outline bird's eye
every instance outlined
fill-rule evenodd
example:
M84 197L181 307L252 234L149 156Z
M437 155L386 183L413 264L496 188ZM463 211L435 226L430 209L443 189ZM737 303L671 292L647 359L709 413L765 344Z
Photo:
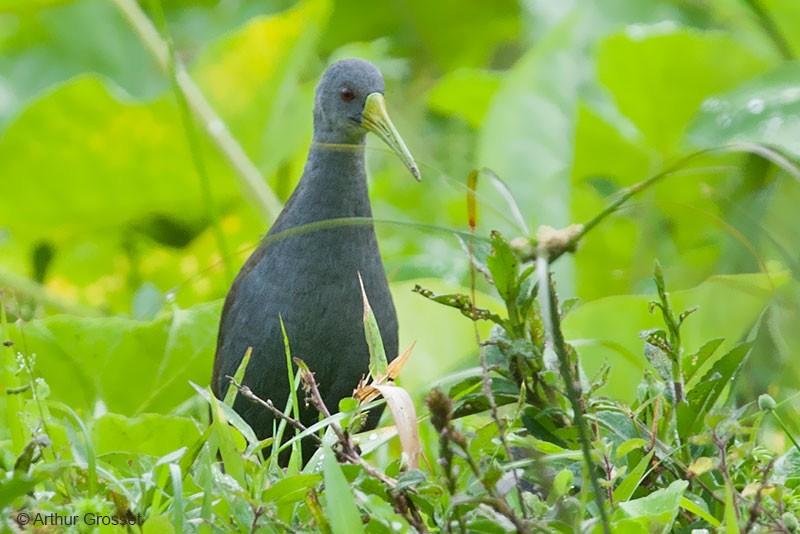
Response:
M348 87L342 87L340 90L340 97L342 101L347 102L351 102L355 97L355 95L353 91Z

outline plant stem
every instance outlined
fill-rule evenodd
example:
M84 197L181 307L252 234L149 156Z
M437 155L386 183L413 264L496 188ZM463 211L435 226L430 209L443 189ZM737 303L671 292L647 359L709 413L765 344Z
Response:
M800 453L800 446L793 436L790 430L783 421L777 412L773 409L771 412L774 417L778 422L781 427L787 436Z
M784 37L775 21L771 16L767 9L764 8L758 0L745 0L745 2L758 19L760 24L772 41L784 59L789 60L795 59L790 44Z
M642 181L620 191L619 195L615 198L599 213L583 225L580 231L571 238L566 245L556 251L548 251L550 264L567 252L575 250L580 241L595 227L608 217L620 209L629 199L654 185L664 179L676 173L683 167L697 159L712 154L737 152L753 154L763 158L787 172L800 183L800 168L794 162L772 148L754 143L741 143L737 142L694 152L684 157L666 169ZM534 257L522 257L526 262Z
M542 316L549 332L550 341L559 361L560 372L564 381L568 399L573 409L575 426L577 427L586 469L590 479L604 534L612 534L606 510L602 489L598 480L594 475L595 467L592 456L588 425L585 416L581 396L579 378L573 375L567 347L561 330L557 296L549 270L549 263L545 253L537 254L536 269L538 273L540 282Z
M189 107L204 127L207 134L236 172L243 196L250 201L267 222L274 221L281 209L281 203L265 182L259 171L249 158L181 64L175 64L175 80ZM170 56L168 47L136 0L113 0L117 7L132 27L158 64L165 72L169 72Z
M178 81L176 60L173 42L169 35L167 24L162 5L161 0L151 0L152 9L157 19L157 23L167 47L167 54L168 70L173 91L175 95L184 127L189 148L200 183L201 192L211 225L223 262L227 281L231 281L234 275L231 264L231 255L220 221L220 216L213 198L211 182L203 156L202 151L186 96L181 90Z

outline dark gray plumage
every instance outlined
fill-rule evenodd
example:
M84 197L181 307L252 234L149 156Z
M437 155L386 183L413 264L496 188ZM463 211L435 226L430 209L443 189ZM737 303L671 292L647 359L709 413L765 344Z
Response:
M337 411L339 400L350 395L368 369L369 354L364 335L361 296L357 272L361 275L380 328L387 357L392 360L398 353L398 328L396 314L372 225L346 225L301 233L282 240L264 240L243 266L228 293L222 313L211 387L218 398L223 398L230 381L225 376L234 374L248 347L254 348L243 382L259 397L270 400L282 410L290 393L279 315L283 318L293 356L303 359L314 373L325 403L333 411ZM329 67L317 86L314 111L314 136L302 178L266 237L278 236L281 232L315 222L342 217L372 217L366 182L363 147L367 130L375 132L400 155L415 177L419 177L413 160L388 119L381 97L385 86L380 72L367 61L348 58ZM267 410L238 396L233 408L249 423L261 440L272 435L274 418ZM316 410L305 408L300 419L308 427L317 420ZM368 427L374 427L381 413L370 413ZM311 444L304 443L304 459L314 451Z

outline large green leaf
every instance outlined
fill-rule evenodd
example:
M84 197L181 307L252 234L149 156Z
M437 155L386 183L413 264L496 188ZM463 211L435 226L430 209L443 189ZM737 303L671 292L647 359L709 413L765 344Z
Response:
M499 74L490 71L474 69L458 69L441 78L428 94L428 103L432 110L443 114L456 116L463 119L474 128L479 128L483 123L488 111L492 98L500 86L502 78Z
M354 496L338 462L335 454L330 447L326 446L323 453L323 468L325 487L325 509L333 534L339 534L363 532L362 522Z
M483 2L464 2L457 0L448 0L433 2L422 0L409 0L403 4L402 10L398 9L397 16L407 18L416 34L421 50L444 70L450 70L456 67L481 67L486 65L498 45L514 38L518 33L520 28L518 3L512 0L500 0L489 3Z
M682 479L674 482L667 487L653 492L648 496L630 501L620 502L618 510L613 516L613 520L636 519L644 519L646 528L641 532L660 533L667 533L672 531L672 526L679 510L680 502L684 492L690 484Z
M651 156L645 147L641 136L632 128L625 128L615 124L590 105L585 104L580 106L577 118L577 129L574 142L575 160L572 175L571 213L574 222L586 222L603 210L611 195L621 188L645 179L651 171ZM623 294L631 289L632 267L637 254L637 236L641 231L641 225L624 211L618 215L607 219L592 231L581 244L580 253L575 255L577 295L588 300L615 294Z
M689 143L701 148L713 147L732 142L747 142L767 144L787 151L796 157L800 157L800 87L797 82L800 77L800 63L787 63L767 73L726 93L707 98L702 104L700 112L690 126L688 137Z
M156 414L147 414L132 418L125 417L117 414L108 413L94 420L91 429L92 442L98 455L113 452L126 452L150 455L160 457L189 445L200 436L196 423L190 419L186 418Z
M767 10L768 15L776 25L783 39L786 40L795 58L800 55L800 4L794 0L762 0L762 4Z
M168 99L145 104L131 102L120 90L101 78L86 75L76 78L44 95L25 110L9 127L0 141L0 178L3 188L12 187L13 194L0 196L0 210L4 215L4 223L16 234L42 236L57 239L88 232L95 234L116 231L151 214L169 215L183 221L196 220L204 215L198 183L189 155L181 124L174 105ZM215 190L220 200L231 197L233 186L217 158L208 158L210 175L215 177Z
M59 84L70 78L84 73L93 72L109 78L128 92L142 98L148 98L165 89L169 84L136 34L112 2L105 0L5 0L0 5L0 12L12 13L0 34L0 71L4 74L2 82L3 101L0 105L0 129L17 113L20 106L54 84Z
M215 302L184 310L178 309L151 322L141 322L120 318L85 319L67 316L58 316L9 326L8 336L22 352L35 355L34 375L43 377L51 388L51 397L81 411L91 411L98 401L102 401L110 412L133 416L145 412L167 412L192 395L189 380L202 384L208 383L221 303Z
M631 25L623 32L612 35L599 46L597 62L599 79L613 94L622 113L631 119L653 148L663 156L675 156L686 125L707 96L732 88L738 83L764 71L768 66L767 60L758 57L728 34L680 28L668 21L653 25ZM735 57L736 61L719 61L720 57Z

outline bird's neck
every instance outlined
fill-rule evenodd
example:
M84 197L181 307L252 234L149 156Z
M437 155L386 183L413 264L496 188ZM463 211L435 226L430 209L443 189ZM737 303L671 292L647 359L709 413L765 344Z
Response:
M372 217L367 188L364 155L364 140L357 144L339 144L315 140L311 147L302 178L284 211L292 211L292 220L284 222L292 226L322 220L351 217Z

